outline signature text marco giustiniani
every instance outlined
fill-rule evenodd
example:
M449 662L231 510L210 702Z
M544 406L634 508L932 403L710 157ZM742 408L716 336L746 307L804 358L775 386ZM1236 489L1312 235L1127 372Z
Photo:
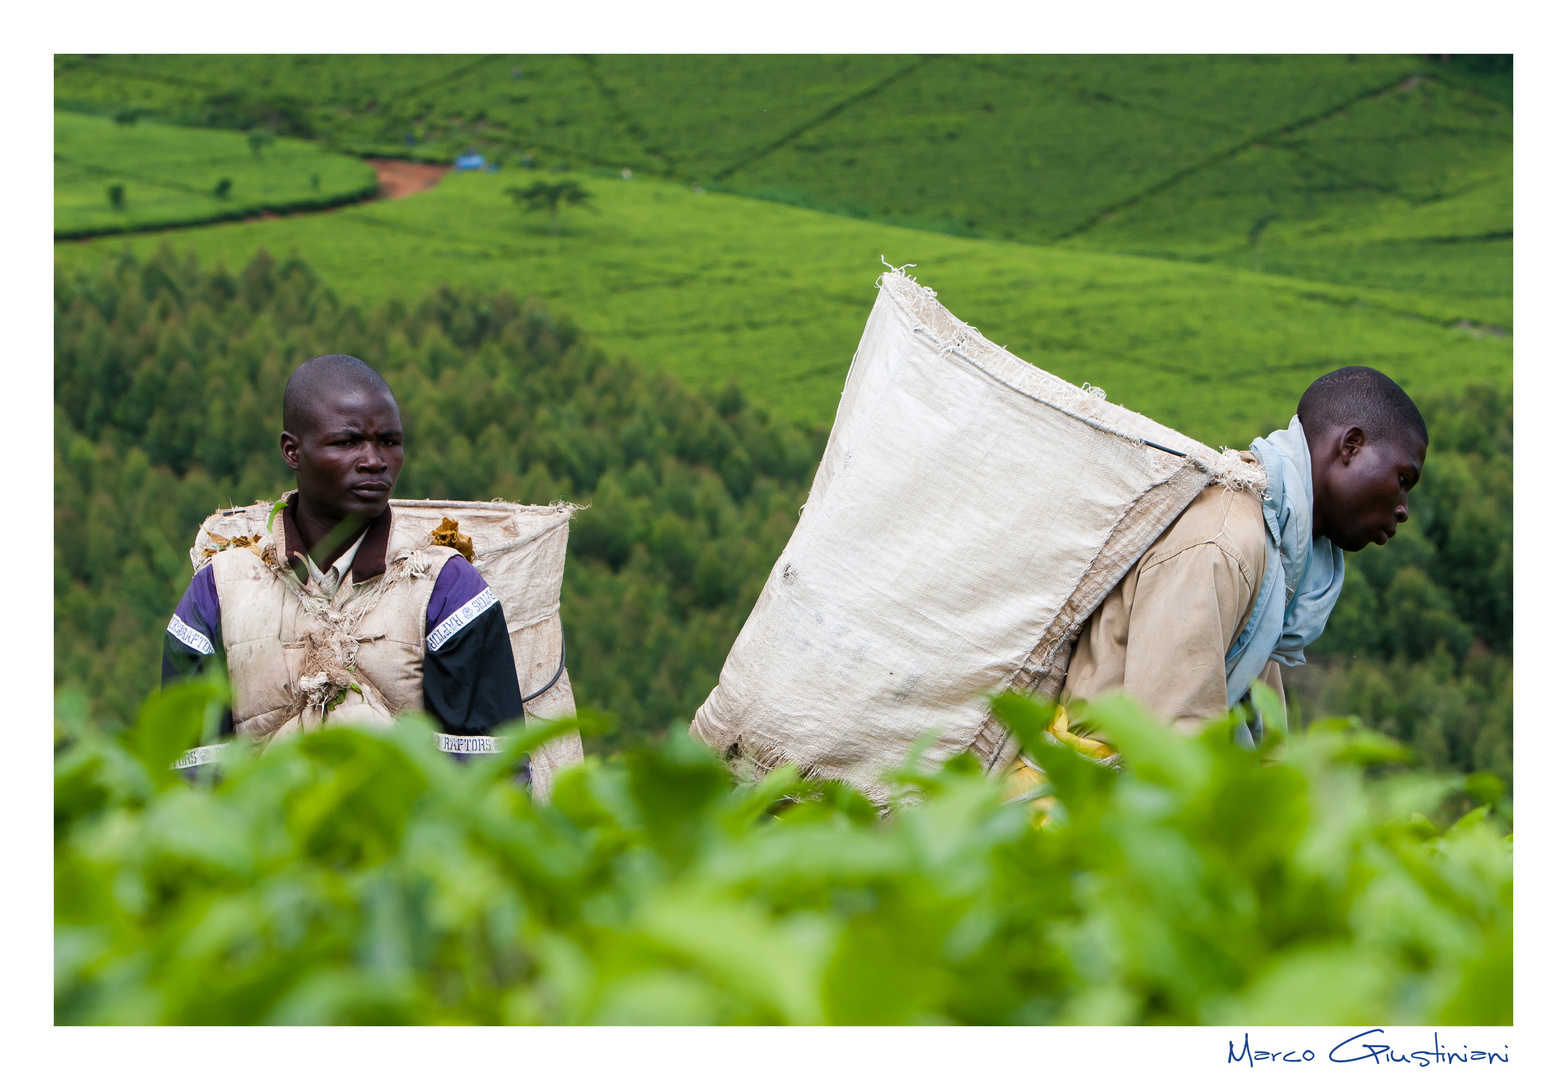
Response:
M1463 1064L1503 1064L1509 1060L1509 1046L1478 1047L1466 1043L1455 1046L1445 1043L1437 1032L1433 1032L1430 1043L1415 1044L1405 1047L1395 1045L1382 1028L1373 1028L1353 1035L1324 1052L1313 1048L1275 1044L1271 1046L1254 1045L1249 1033L1244 1034L1238 1046L1233 1039L1229 1041L1228 1063L1252 1066L1277 1063L1327 1062L1339 1064L1402 1064L1420 1066Z

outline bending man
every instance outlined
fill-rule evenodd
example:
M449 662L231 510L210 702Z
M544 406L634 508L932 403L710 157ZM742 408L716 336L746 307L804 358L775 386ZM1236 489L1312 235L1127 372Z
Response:
M1280 666L1304 664L1303 650L1321 635L1344 582L1344 553L1387 542L1409 517L1408 492L1420 478L1429 441L1424 421L1414 403L1391 379L1369 367L1345 367L1319 378L1307 389L1288 428L1252 442L1251 454L1267 471L1265 497L1208 486L1147 551L1087 621L1073 649L1062 694L1063 701L1122 691L1184 730L1193 730L1242 700L1258 677L1283 696Z
M270 535L219 550L194 576L164 635L163 681L200 672L213 656L223 656L233 688L233 707L223 729L261 740L334 722L389 725L400 712L424 709L448 736L480 736L524 711L502 609L480 574L454 549L403 531L389 502L405 457L399 407L386 381L355 357L335 353L311 359L293 371L284 392L281 453L298 480L270 521ZM476 740L446 738L443 747L473 750Z

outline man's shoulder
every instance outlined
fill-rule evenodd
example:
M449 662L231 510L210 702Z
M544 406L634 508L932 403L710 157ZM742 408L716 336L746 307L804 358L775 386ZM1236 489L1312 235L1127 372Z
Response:
M430 625L435 626L482 598L478 606L489 607L488 600L493 600L493 594L482 574L463 557L453 552L454 557L448 558L438 573L428 604L427 615Z
M446 556L436 575L436 589L441 590L449 590L474 594L486 587L485 580L482 575L465 557L451 549L432 547L431 551L437 551Z
M263 540L253 544L234 544L212 552L197 571L197 576L210 572L217 580L228 580L238 576L252 577L259 570L265 570L269 559L273 558L269 544Z
M1234 560L1249 568L1260 568L1266 553L1266 532L1261 499L1250 492L1231 490L1216 483L1205 488L1150 549L1147 557L1150 562L1158 562L1201 547Z

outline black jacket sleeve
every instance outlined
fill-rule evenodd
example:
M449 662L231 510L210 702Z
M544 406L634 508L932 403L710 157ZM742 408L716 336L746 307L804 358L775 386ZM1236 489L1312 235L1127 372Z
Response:
M446 733L456 735L484 735L505 722L521 716L524 710L512 651L501 605L495 603L433 651L426 651L424 677L425 708Z

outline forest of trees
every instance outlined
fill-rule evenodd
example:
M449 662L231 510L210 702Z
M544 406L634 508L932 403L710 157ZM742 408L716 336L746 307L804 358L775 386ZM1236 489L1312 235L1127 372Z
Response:
M733 387L698 393L601 352L569 322L510 296L433 292L411 307L393 302L366 313L340 303L301 261L260 254L238 274L181 260L167 247L144 263L127 254L92 274L56 274L55 386L55 680L86 690L103 720L126 719L157 681L160 634L191 573L187 552L201 518L218 506L273 498L292 485L276 449L282 386L293 366L319 352L352 352L385 374L399 396L409 452L397 496L588 504L573 524L562 603L568 660L578 700L620 718L608 746L690 717L704 699L775 558L792 531L826 435L774 420ZM1429 762L1511 775L1511 396L1473 387L1443 400L1420 400L1434 439L1425 477L1412 495L1413 520L1388 547L1352 556L1344 597L1309 667L1290 673L1294 704L1304 716L1349 712L1408 742Z

